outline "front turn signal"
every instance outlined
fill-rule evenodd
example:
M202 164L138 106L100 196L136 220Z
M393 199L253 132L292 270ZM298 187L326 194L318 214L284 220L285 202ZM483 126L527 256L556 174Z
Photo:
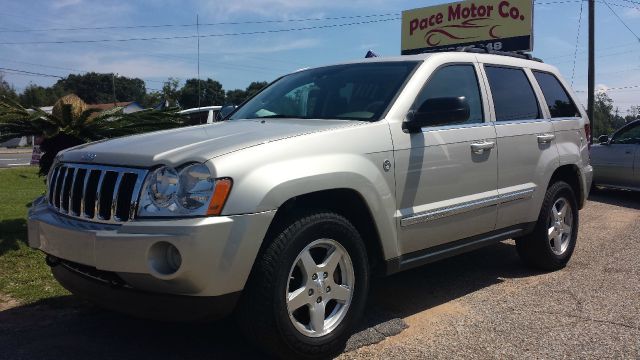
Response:
M209 204L207 211L207 215L220 215L227 199L230 193L232 186L232 180L229 178L221 178L216 180L214 192Z

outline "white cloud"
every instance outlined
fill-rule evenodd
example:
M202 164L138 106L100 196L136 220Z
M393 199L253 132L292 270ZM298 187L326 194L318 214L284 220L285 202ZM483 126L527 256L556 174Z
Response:
M636 19L640 18L640 9L636 8L632 8L634 9L625 9L625 11L623 13L623 17L627 18Z
M220 0L216 1L205 1L201 6L209 11L209 15L224 18L230 15L243 14L254 14L266 17L274 17L285 19L293 16L298 17L303 14L305 18L311 18L318 14L311 14L308 12L313 11L317 12L335 8L348 9L352 9L373 11L377 8L384 7L389 8L389 1L379 0L358 0L344 1L334 0L316 1L294 0Z
M271 44L264 44L259 46L245 47L234 46L227 49L222 49L219 51L215 51L211 52L212 55L217 54L231 55L240 54L260 54L273 53L291 50L306 49L316 47L322 42L318 39L314 38L304 38L306 39L288 40L278 40Z
M83 0L56 0L51 2L51 4L53 8L57 9L65 7L77 5L83 2L81 1Z

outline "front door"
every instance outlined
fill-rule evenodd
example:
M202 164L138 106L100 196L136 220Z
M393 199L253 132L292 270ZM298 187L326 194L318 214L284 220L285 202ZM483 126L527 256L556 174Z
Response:
M400 138L394 137L396 170L396 194L399 214L398 235L400 242L400 253L405 254L494 230L496 215L495 197L497 193L497 158L495 126L485 117L487 104L481 93L483 86L479 80L477 64L465 63L448 64L435 70L415 100L412 109L416 111L427 99L450 97L464 97L469 104L470 114L467 120L463 122L425 126L419 133L400 133Z
M607 185L630 187L640 187L640 171L637 167L640 163L640 124L624 128L615 133L608 145L602 145L598 150L597 158L594 159L596 169L597 183Z

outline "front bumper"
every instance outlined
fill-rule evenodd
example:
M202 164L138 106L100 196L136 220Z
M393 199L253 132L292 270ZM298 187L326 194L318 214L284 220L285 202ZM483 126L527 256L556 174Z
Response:
M29 246L60 259L94 268L100 271L115 273L130 288L140 291L177 295L211 297L240 292L244 287L265 234L276 210L245 215L176 219L166 219L133 221L116 225L94 223L73 219L58 213L47 205L43 198L38 198L29 212L28 221ZM162 242L170 243L179 250L183 263L176 272L169 274L158 272L155 267L157 251L152 251L152 246Z
M57 281L71 292L104 308L142 318L166 321L203 321L219 319L232 313L241 293L237 292L218 296L189 296L154 293L134 290L124 286L117 286L85 276L69 267L64 262L52 267L52 272Z

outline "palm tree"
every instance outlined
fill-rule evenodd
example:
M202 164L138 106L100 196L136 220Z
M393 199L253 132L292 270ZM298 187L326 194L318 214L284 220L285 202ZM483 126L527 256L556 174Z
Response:
M184 126L183 122L174 109L165 111L145 110L124 115L122 106L104 111L90 108L76 95L71 94L61 98L55 103L51 115L39 109L26 109L16 101L5 96L0 96L0 142L16 137L29 136L40 136L44 138L41 148L44 153L40 161L40 175L47 174L55 156L61 150L88 142L141 133Z

